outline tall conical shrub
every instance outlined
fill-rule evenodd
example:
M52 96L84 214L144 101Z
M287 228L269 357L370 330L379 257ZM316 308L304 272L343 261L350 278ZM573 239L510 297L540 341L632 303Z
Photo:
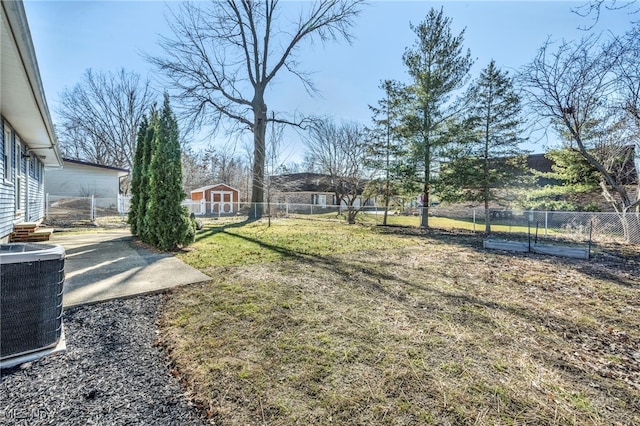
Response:
M164 250L173 250L179 245L184 245L193 241L195 236L195 227L186 210L182 205L185 195L182 188L182 167L178 125L170 106L168 94L165 92L163 108L158 112L152 125L154 129L151 161L149 165L149 199L144 221L147 234L145 237L148 242Z
M138 226L138 217L139 203L141 192L145 190L145 188L141 186L142 175L144 166L143 163L143 156L144 146L148 125L146 114L142 119L138 129L137 142L132 173L131 184L131 198L128 216L128 222L130 226L131 233L134 235L138 235L139 231Z
M153 242L152 234L146 220L148 205L150 198L151 189L150 184L150 165L152 160L155 140L154 139L159 120L155 105L152 110L150 119L142 143L142 154L139 196L137 202L136 222L137 234L141 240L155 245Z

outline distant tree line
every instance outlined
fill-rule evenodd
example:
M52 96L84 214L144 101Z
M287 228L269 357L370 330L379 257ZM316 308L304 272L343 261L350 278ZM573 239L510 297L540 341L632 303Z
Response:
M624 217L629 236L640 223L640 189L633 190L619 165L622 158L640 150L640 27L636 24L624 35L589 35L576 42L545 43L531 63L511 75L492 60L473 79L471 54L464 46L464 30L454 34L451 20L439 9L431 9L420 23L409 26L416 39L400 57L407 72L406 81L385 80L379 85L384 95L372 109L370 126L338 119L305 117L284 112L267 114L265 94L277 75L290 71L311 93L316 89L306 73L300 70L295 53L304 40L351 39L350 32L360 11L361 3L335 0L301 4L297 20L287 21L278 1L239 2L230 0L220 2L196 3L180 7L171 15L172 35L161 38L164 55L146 58L165 76L190 127L217 129L224 123L232 123L226 130L252 133L253 142L245 155L239 155L232 144L196 152L186 146L182 154L184 191L220 181L234 186L261 207L252 211L260 217L263 201L269 201L269 175L295 169L330 175L337 201L354 207L357 196L381 197L387 210L399 201L419 200L423 209L421 226L429 227L429 209L433 202L461 202L485 208L487 232L491 232L489 209L494 204L506 204L505 189L533 183L524 161L526 152L521 148L532 119L557 135L565 146L551 153L557 165L556 175L569 191L600 190L605 201ZM66 154L120 167L131 163L145 106L153 96L147 83L124 70L115 75L87 72L82 83L63 95L61 137ZM273 154L274 139L267 136L268 124L293 125L307 133L301 137L307 148L304 164L284 168ZM607 4L597 0L575 10L597 20ZM357 209L349 208L348 220L353 223ZM562 209L571 205L548 204ZM573 173L586 167L589 173Z
M124 168L131 170L133 166L133 157L135 152L138 128L146 111L155 98L155 93L151 90L149 81L142 79L138 74L122 69L115 73L89 70L84 73L81 81L72 88L65 89L61 94L61 101L58 110L61 120L57 127L57 131L63 154L66 158L83 160L98 164Z

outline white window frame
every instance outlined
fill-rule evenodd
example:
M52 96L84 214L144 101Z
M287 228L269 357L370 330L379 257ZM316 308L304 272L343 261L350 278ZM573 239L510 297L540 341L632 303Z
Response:
M9 183L13 182L13 172L11 152L12 152L12 131L5 122L4 133L4 157L3 159L4 163L3 178L5 183Z
M23 213L24 211L24 207L22 204L22 194L24 186L24 179L19 174L16 179L15 186L15 209L16 213Z
M15 211L17 216L25 213L25 206L23 203L23 191L26 195L25 180L22 174L22 143L17 135L15 135L15 163L16 163L14 184L15 184L14 190L15 196ZM24 204L27 202L25 194Z

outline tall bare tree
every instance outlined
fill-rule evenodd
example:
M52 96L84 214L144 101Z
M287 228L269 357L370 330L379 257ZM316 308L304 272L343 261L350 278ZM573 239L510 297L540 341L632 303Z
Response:
M183 190L188 194L192 190L212 183L212 179L208 162L203 151L197 151L190 147L183 144L182 155L183 181Z
M204 158L210 171L211 178L218 183L224 183L236 188L239 188L244 181L245 175L244 171L245 167L245 161L240 154L236 153L236 145L230 142L217 147L209 146L204 152Z
M270 227L272 214L271 209L271 205L274 193L274 182L273 178L282 167L283 163L281 159L282 155L284 129L284 125L275 123L273 120L268 133L266 148L266 163L264 189L266 192L266 198L267 210L269 219L268 224Z
M629 31L617 46L622 52L622 59L615 70L618 77L618 89L621 94L622 104L622 109L634 122L640 132L640 29L640 25L636 25L631 31Z
M364 128L357 123L351 122L344 122L338 125L329 120L323 120L316 123L311 127L306 141L307 145L306 162L312 169L328 176L338 204L347 204L347 221L352 224L355 220L357 214L365 204L363 191L368 181L376 174L369 166L371 163L368 158L371 154L371 145L365 138Z
M620 157L635 151L629 147L639 147L638 130L631 122L633 108L624 108L626 103L620 103L626 92L621 89L621 65L628 57L628 45L619 40L603 41L597 36L589 36L576 43L562 43L554 52L552 43L547 42L540 50L534 61L523 70L521 76L529 102L539 116L548 121L567 140L568 147L577 151L600 175L603 194L615 210L621 214L627 238L640 240L640 219L637 215L627 215L640 207L640 190L634 196L619 172ZM637 64L637 57L631 61Z
M219 147L209 147L203 150L197 151L190 147L184 146L182 153L183 175L183 187L187 193L193 189L213 184L224 183L233 187L244 190L247 178L246 161L242 156L236 153L235 146L229 143Z
M384 172L384 176L378 178L380 191L385 205L382 225L387 226L388 212L392 197L399 198L398 195L409 193L414 194L417 190L414 177L416 173L413 161L406 161L409 154L406 145L406 141L403 134L403 116L406 100L405 87L397 81L385 80L378 86L384 91L385 97L379 100L376 106L368 106L372 113L373 126L369 131L369 136L372 140L372 154L371 158L372 166Z
M315 89L308 75L300 69L296 54L303 41L318 37L322 42L341 39L351 40L349 32L359 12L362 0L322 0L297 4L289 3L284 8L278 0L213 0L206 3L184 3L173 15L171 25L174 36L161 38L161 43L165 56L148 57L168 78L193 125L198 128L204 123L216 129L221 120L230 120L234 130L249 130L253 132L254 146L252 173L252 203L259 203L253 211L258 218L262 215L264 198L265 134L267 123L272 120L293 125L302 125L300 120L268 117L264 93L282 69L299 78L307 91L312 93Z
M61 105L58 112L63 120L58 128L61 147L65 156L104 165L132 169L138 129L143 116L155 98L155 94L150 88L148 80L143 80L138 74L122 69L117 72L95 72L88 68L84 74L82 81L71 89L65 89L61 96Z

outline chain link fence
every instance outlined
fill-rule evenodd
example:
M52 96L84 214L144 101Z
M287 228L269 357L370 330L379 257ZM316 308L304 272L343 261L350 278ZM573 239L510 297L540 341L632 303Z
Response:
M587 241L600 242L629 242L640 243L640 216L636 213L621 214L613 212L585 212L508 210L490 209L489 214L489 223L492 232L527 234L542 240L565 239L581 242ZM442 218L470 224L473 231L486 231L485 209L452 209L432 206L429 210L430 219L437 223ZM462 227L469 229L468 224Z
M537 240L548 241L561 239L579 242L599 242L640 243L640 215L633 213L626 214L594 212L534 211L491 209L489 213L489 221L492 233L511 233L514 239L533 237ZM218 203L186 200L183 204L189 212L199 217L245 219L256 216L262 208L263 216L274 218L300 218L314 220L345 220L348 209L346 205L275 203ZM51 225L68 226L87 224L110 226L125 224L129 207L130 197L122 196L115 198L75 197L52 196L47 193L45 207L46 222ZM449 208L436 206L428 209L428 225L433 228L460 229L484 233L486 225L484 208ZM427 209L417 209L388 212L386 221L388 225L421 227L422 215ZM384 221L384 209L376 206L358 207L357 222L380 226Z
M526 238L531 237L542 241L561 240L570 240L582 243L587 241L600 242L640 243L640 215L633 213L621 214L610 212L527 211L491 209L489 213L489 223L492 232L513 234L513 238ZM331 205L280 203L236 203L233 211L225 213L223 209L217 208L210 203L185 201L184 205L192 212L198 216L219 218L232 216L245 218L256 215L262 206L264 216L275 218L301 218L317 220L345 220L348 207ZM428 223L430 227L437 228L469 230L475 232L484 232L486 228L485 210L477 208L448 208L437 206L428 209ZM417 209L387 212L387 225L421 226L422 216L426 209ZM357 221L361 223L376 224L384 224L384 209L376 206L358 207Z
M118 226L125 222L129 206L130 197L120 196L114 198L84 197L78 197L58 196L47 194L45 196L45 223L52 226L84 226L88 225L109 226Z

